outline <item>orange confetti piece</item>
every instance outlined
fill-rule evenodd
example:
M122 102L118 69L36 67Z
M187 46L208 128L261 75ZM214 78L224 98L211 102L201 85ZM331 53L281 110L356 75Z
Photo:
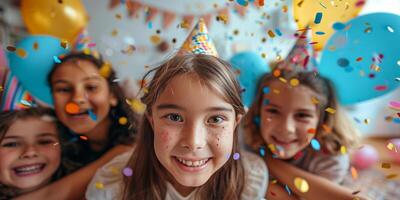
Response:
M290 80L290 85L293 86L294 86L294 87L299 85L299 80L295 78L294 78Z
M323 124L322 127L323 128L325 132L330 133L332 132L332 128L325 124Z
M124 125L126 125L128 121L129 120L125 117L120 117L118 121L119 121L119 124Z
M397 174L390 174L386 176L386 179L393 179L397 177Z
M88 137L86 136L80 136L80 139L84 140L88 140Z
M356 167L355 169L352 165L351 169L351 173L353 180L356 180L358 177L358 173L356 169Z
M331 114L335 114L336 112L336 110L332 108L329 107L325 109L325 111Z
M273 71L273 76L278 77L281 75L281 71L278 69L277 69Z
M390 169L391 168L391 164L389 163L382 163L381 167L386 169Z
M271 30L270 31L269 29L268 34L271 38L274 38L275 36L274 32Z
M319 104L320 102L317 97L312 97L311 100L313 104Z
M104 63L102 67L100 68L99 72L102 77L106 79L109 77L112 71L111 65L108 63Z
M316 129L312 128L311 128L307 130L307 133L310 134L315 134L316 133Z
M67 103L65 107L66 112L69 114L74 114L79 113L79 109L80 109L78 104L71 102L69 103Z
M20 58L25 58L27 56L27 52L23 49L21 48L17 48L16 52L17 56L22 57Z
M358 57L356 60L357 62L362 61L363 58L362 57Z
M155 45L157 45L161 43L161 39L160 36L156 35L152 35L150 38L150 41Z

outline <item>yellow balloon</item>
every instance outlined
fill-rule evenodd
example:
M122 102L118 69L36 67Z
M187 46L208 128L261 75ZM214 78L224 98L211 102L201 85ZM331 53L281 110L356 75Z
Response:
M312 42L318 42L314 46L314 50L321 50L334 32L332 25L337 22L341 22L344 23L358 15L366 1L367 0L345 0L347 1L339 0L322 1L310 0L293 0L293 10L295 19L300 30L308 26L312 28ZM318 17L321 20L318 24Z
M55 36L63 40L67 40L70 44L74 44L77 37L86 25L88 21L88 15L83 5L80 0L22 0L21 5L21 11L23 19L28 30L32 34L45 34Z

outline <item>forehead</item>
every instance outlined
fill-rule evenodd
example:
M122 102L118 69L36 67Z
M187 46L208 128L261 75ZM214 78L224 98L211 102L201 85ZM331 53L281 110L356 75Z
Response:
M99 69L91 62L86 60L78 59L73 59L75 60L70 60L64 63L57 67L52 76L52 80L54 81L60 79L71 79L78 80L94 76L99 76Z
M317 110L316 105L312 101L312 97L316 97L317 95L312 89L300 83L298 86L291 86L287 83L282 82L277 80L273 80L267 87L271 88L270 89L270 93L264 94L263 98L269 100L269 102L283 107L297 109L302 109L302 108L306 109Z
M57 127L55 123L49 120L44 117L29 117L22 119L18 119L11 125L6 133L6 136L15 136L26 137L30 137L38 135L42 133L51 133L55 135L57 135Z
M232 105L227 102L223 96L220 91L215 88L210 86L209 84L205 84L198 76L190 74L185 74L176 76L168 82L167 86L159 96L156 101L155 105L162 104L171 103L176 104L182 107L190 109L202 109L214 106L223 106L228 107L233 109Z

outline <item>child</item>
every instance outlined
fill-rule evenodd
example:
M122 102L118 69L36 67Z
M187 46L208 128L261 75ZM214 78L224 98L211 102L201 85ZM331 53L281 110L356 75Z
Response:
M62 61L56 64L48 75L48 79L53 95L55 114L63 125L63 130L69 134L64 135L71 141L75 141L74 145L68 145L66 152L69 159L84 166L72 174L54 183L39 190L19 198L20 200L37 198L38 199L80 199L84 197L85 191L88 184L97 169L116 156L131 149L133 144L136 125L136 117L127 102L117 81L116 76L114 71L108 63L104 63L100 57L95 54L91 54L86 51L73 53L59 59Z
M0 113L0 199L7 199L15 197L21 194L35 190L61 177L70 171L72 166L67 161L62 159L61 154L60 140L57 128L57 124L50 109L30 108L30 109L15 111L7 111Z
M147 106L143 123L139 132L138 140L132 155L128 154L118 157L98 171L88 188L86 199L233 199L260 199L264 197L268 177L266 167L262 160L249 153L240 154L237 131L237 126L244 111L240 98L240 88L230 67L227 63L213 56L188 54L182 56L178 55L156 69L155 74L142 100ZM121 168L124 175L113 174L111 167Z
M276 159L267 156L267 163L273 176L281 183L288 185L296 195L309 199L336 198L332 199L353 199L351 192L334 184L342 181L349 169L349 155L345 152L357 142L357 132L345 117L337 102L336 97L330 82L324 78L317 75L313 72L286 69L282 70L276 68L273 73L265 75L259 87L256 98L245 119L245 129L246 143L251 146L254 151L267 145ZM309 183L309 192L302 192L296 188L293 181L295 176L303 178ZM268 193L268 197L275 198L271 190L280 185L273 185ZM291 167L278 160L282 160L296 167Z

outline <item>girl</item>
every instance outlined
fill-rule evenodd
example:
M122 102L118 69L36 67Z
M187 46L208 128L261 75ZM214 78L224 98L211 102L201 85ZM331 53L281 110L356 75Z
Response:
M61 152L59 134L57 128L57 124L50 109L30 108L30 109L15 111L7 111L0 113L0 199L9 199L21 194L35 190L61 177L73 169L75 167L65 159L61 159Z
M274 154L275 159L268 155L267 163L273 176L281 183L288 186L298 196L308 199L353 199L351 192L335 184L341 182L349 169L349 156L345 151L357 143L357 133L346 118L340 109L330 82L324 78L317 75L313 72L298 71L289 69L283 70L277 69L266 75L259 86L256 98L245 119L244 123L246 142L254 150L268 146L270 151ZM277 184L272 184L267 196L272 199L289 198L283 189ZM303 193L294 186L294 177L304 178L309 183L309 191ZM276 194L280 191L284 191L280 196Z
M268 177L266 165L256 156L249 153L240 154L237 132L237 126L244 111L240 98L240 88L230 67L227 63L213 56L188 54L178 55L159 67L149 72L155 71L155 75L150 83L142 100L147 106L135 148L133 152L117 158L99 170L89 186L86 195L87 199L143 199L147 200L176 199L260 199L264 197ZM124 177L119 173L113 173L116 168L122 170Z
M66 151L68 153L66 156L83 167L72 174L40 190L20 198L21 200L34 198L41 199L45 198L50 199L79 199L84 197L86 187L97 169L117 155L127 151L131 149L134 138L136 123L136 117L128 104L116 79L115 72L108 63L103 62L100 57L85 50L84 52L80 52L72 53L60 59L61 62L55 64L48 76L48 80L52 91L54 102L54 107L56 115L62 124L68 139L75 142L73 145L69 145Z

